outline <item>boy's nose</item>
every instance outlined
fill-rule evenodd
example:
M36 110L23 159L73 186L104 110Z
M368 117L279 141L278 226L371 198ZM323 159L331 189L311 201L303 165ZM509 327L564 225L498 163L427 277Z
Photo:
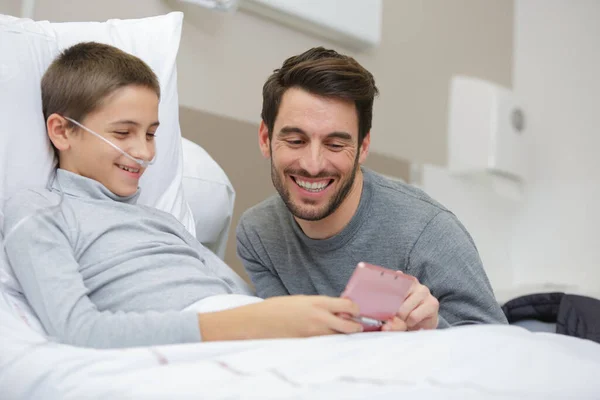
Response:
M155 151L155 147L154 142L149 142L144 139L143 141L137 141L130 149L129 154L134 157L146 161L151 161L154 157Z

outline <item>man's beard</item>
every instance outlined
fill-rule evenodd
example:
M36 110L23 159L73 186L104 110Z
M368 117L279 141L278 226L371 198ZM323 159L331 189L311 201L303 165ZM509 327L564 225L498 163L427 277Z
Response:
M271 176L273 184L289 211L296 217L303 220L312 221L316 221L324 219L336 211L346 198L350 192L353 186L359 166L358 158L360 154L357 152L351 175L342 183L340 188L331 198L328 204L320 209L306 209L300 205L294 204L291 199L290 192L285 186L281 180L281 176L275 168L271 157ZM315 179L322 178L339 178L340 174L329 174L325 171L315 176L311 176L307 171L288 168L283 171L283 180L287 176L291 175ZM303 204L314 204L313 200L304 200ZM290 184L298 184L294 182Z

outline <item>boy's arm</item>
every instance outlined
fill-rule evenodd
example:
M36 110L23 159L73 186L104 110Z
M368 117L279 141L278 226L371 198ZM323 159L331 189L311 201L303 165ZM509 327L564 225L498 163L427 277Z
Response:
M243 263L245 270L249 275L255 287L258 296L264 298L279 296L290 295L281 280L276 274L273 269L268 267L265 262L263 262L259 256L259 252L264 253L264 250L260 244L254 245L244 226L244 219L243 216L236 230L237 248L237 253ZM256 234L254 239L258 241Z
M416 276L422 283L427 285L432 295L439 300L439 320L438 324L440 328L467 323L508 323L495 297L476 248L470 236L453 214L443 211L438 214L429 222L412 249L409 256L407 273Z
M271 298L258 303L217 312L199 314L198 321L202 336L204 341L306 337L342 333L354 333L362 331L362 325L351 319L341 316L346 315L357 317L359 313L359 307L349 299L321 296L285 296Z
M196 313L168 312L163 313L155 312L140 313L99 311L88 296L69 237L71 233L59 208L49 209L53 202L40 197L28 202L11 201L7 204L4 231L7 235L5 245L7 256L15 274L22 286L27 298L49 335L65 343L100 348L150 345L200 341L200 336Z
M272 299L259 303L218 312L198 314L194 312L147 312L143 313L99 311L89 298L87 289L84 284L69 236L68 228L59 209L49 210L50 202L36 200L36 205L16 201L8 203L4 231L7 235L5 245L9 261L29 301L49 335L64 343L99 348L127 347L190 342L220 340L229 340L309 336L338 333L350 333L359 331L361 326L355 322L338 316L340 314L358 315L358 307L349 300L315 296L289 296ZM27 218L39 212L37 217Z

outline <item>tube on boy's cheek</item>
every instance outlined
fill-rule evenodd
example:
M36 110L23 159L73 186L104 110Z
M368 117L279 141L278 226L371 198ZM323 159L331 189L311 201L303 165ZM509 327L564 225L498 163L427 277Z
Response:
M97 133L90 129L86 127L82 124L68 117L63 117L73 123L82 129L92 134L105 142L118 151L126 157L140 165L141 167L146 168L154 163L156 159L156 153L152 160L144 160L136 158L132 156L113 143Z

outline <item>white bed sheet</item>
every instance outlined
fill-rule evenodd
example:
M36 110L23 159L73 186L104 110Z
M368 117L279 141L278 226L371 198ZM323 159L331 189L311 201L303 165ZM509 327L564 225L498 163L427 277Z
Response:
M77 348L52 342L30 328L0 305L0 399L137 399L194 398L229 399L234 398L267 399L371 398L388 395L399 396L414 395L421 399L519 399L596 399L600 398L600 345L590 341L553 334L530 332L515 326L468 326L448 330L407 333L373 333L305 339L209 343L151 347L121 350L97 350Z

